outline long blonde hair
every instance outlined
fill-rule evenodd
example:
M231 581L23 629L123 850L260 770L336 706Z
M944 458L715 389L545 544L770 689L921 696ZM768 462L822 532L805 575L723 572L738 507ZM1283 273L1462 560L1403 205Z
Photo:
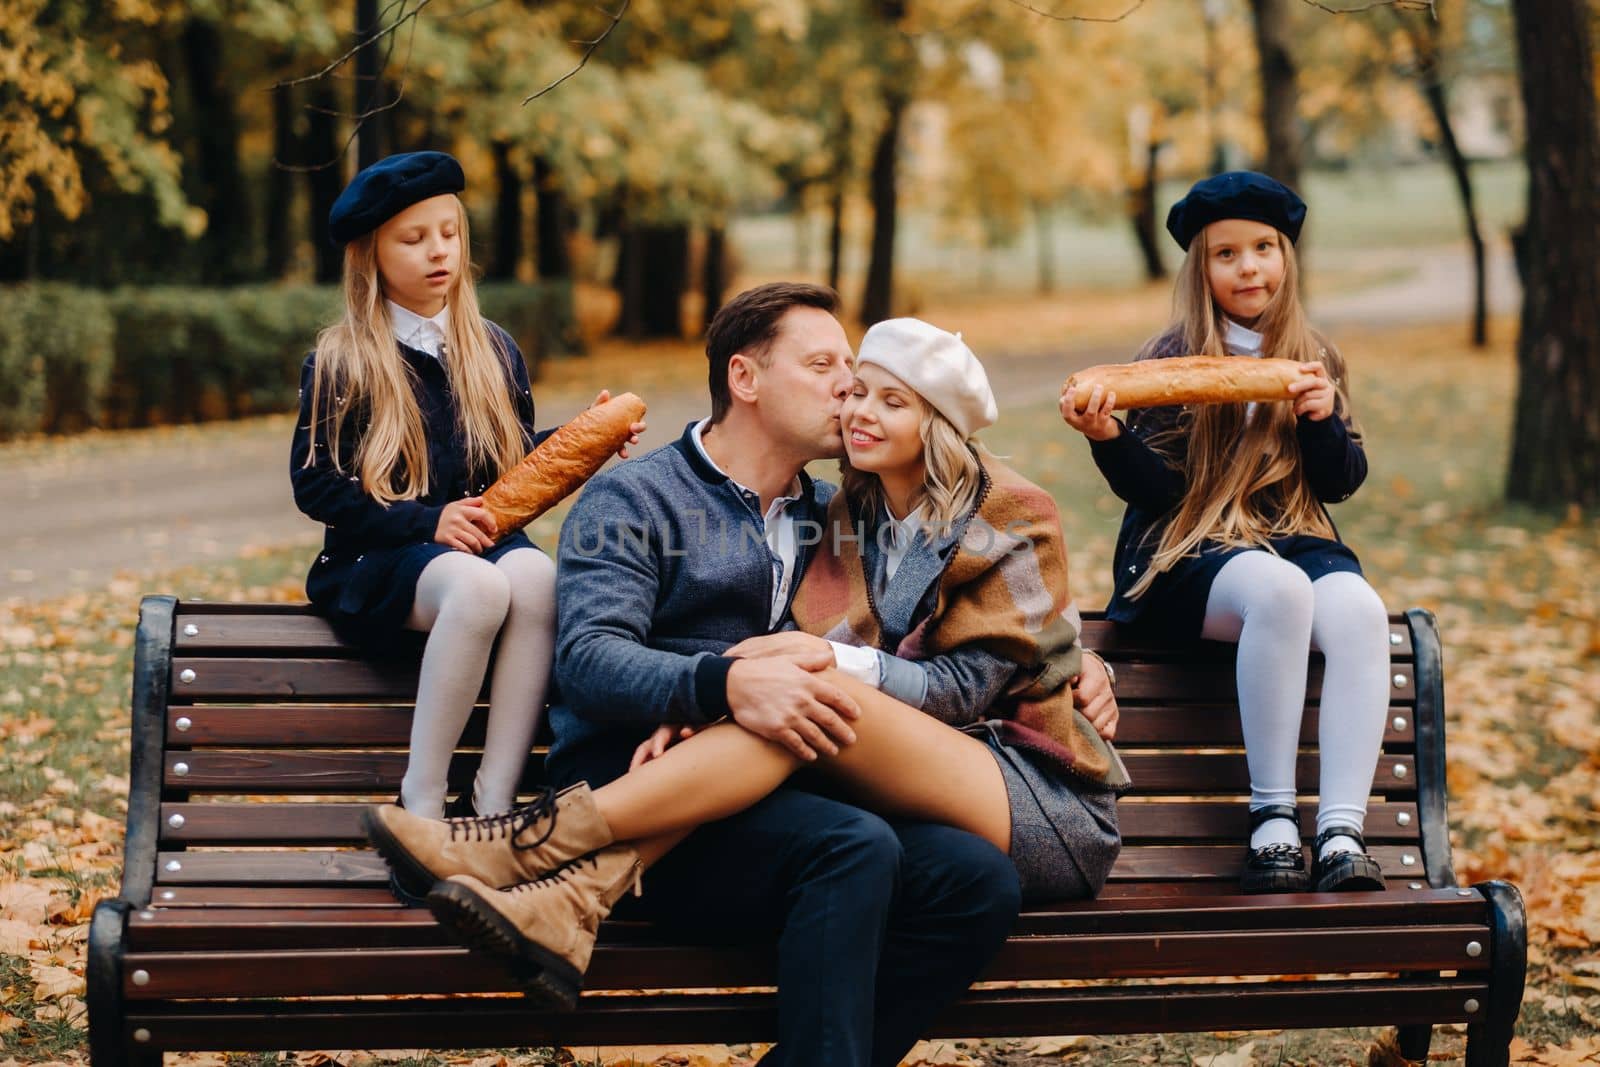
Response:
M1187 437L1183 466L1188 488L1172 519L1165 526L1149 566L1128 594L1136 599L1163 573L1210 541L1233 547L1270 548L1270 539L1295 533L1335 537L1332 524L1304 475L1292 403L1259 404L1252 419L1244 403L1186 407L1173 430L1152 437L1149 443L1160 452ZM1334 418L1347 418L1350 409L1344 363L1339 353L1308 326L1299 294L1299 269L1293 243L1278 233L1285 269L1280 285L1252 328L1263 335L1262 354L1305 362L1322 361L1336 385ZM1138 359L1158 358L1180 341L1183 354L1225 356L1223 317L1213 298L1206 273L1207 245L1204 229L1193 240L1175 285L1173 326L1141 352Z
M311 451L305 466L314 465L318 432L324 432L335 469L340 470L340 437L346 415L353 411L365 416L352 462L365 492L385 505L427 494L430 483L427 440L409 365L399 357L377 260L377 234L373 230L346 245L343 275L344 316L318 333L311 403ZM466 212L455 196L462 264L445 298L450 311L443 361L456 403L458 425L465 443L469 469L496 477L523 459L528 444L512 397L503 354L492 342L478 306L469 255L470 242Z
M987 450L974 438L968 441L952 423L919 395L915 398L921 407L919 434L923 444L924 481L912 497L911 509L924 505L922 522L930 537L947 532L970 512L977 498L982 482L980 454ZM874 517L886 509L887 497L878 474L855 469L846 458L841 459L841 490L852 504Z

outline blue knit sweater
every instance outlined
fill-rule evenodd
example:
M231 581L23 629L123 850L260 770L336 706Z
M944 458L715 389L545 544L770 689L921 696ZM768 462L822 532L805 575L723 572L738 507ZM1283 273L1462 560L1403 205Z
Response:
M706 723L728 714L727 675L733 661L722 653L745 638L770 632L773 572L759 500L714 468L694 445L689 426L680 440L610 469L590 481L564 523L559 542L557 591L559 628L554 668L559 694L548 715L554 736L550 760L557 765L583 749L586 763L598 745L613 753L630 752L656 726L665 722ZM801 499L792 505L797 521L821 524L835 487L801 474ZM790 590L797 587L819 539L802 537Z

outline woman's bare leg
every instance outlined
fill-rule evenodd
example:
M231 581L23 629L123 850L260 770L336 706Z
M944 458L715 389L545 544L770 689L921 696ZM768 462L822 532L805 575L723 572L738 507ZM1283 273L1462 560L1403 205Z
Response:
M837 672L826 672L830 682L845 690L861 707L861 717L851 723L857 741L811 764L734 723L719 723L668 749L666 753L595 791L595 799L617 840L632 841L659 857L695 826L736 814L775 790L801 767L814 766L844 789L853 801L878 813L939 822L976 833L1008 853L1010 840L1010 809L1004 781L996 761L983 743ZM641 841L670 835L672 841Z

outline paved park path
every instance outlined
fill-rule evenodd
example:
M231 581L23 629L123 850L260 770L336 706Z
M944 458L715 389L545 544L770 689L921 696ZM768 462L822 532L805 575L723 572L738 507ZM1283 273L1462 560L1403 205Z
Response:
M44 599L73 591L102 588L118 573L141 574L236 557L244 548L318 543L320 529L294 508L286 475L291 418L275 417L221 427L182 427L146 433L101 436L0 450L0 598ZM1470 302L1470 264L1463 253L1446 249L1421 253L1410 261L1415 273L1407 280L1332 296L1313 305L1314 319L1336 333L1341 326L1404 325L1430 321L1462 323ZM1125 345L987 354L985 360L1002 410L1052 397L1067 374L1086 365L1128 359L1130 342ZM702 386L651 395L649 447L665 443L707 409ZM562 422L588 403L592 392L540 393L540 425ZM1509 263L1496 261L1490 282L1492 312L1514 312L1519 296Z

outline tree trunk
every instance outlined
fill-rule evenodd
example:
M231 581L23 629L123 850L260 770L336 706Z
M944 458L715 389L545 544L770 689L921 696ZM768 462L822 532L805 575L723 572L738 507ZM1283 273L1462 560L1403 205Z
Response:
M283 279L288 272L293 260L294 243L290 219L293 208L293 174L284 167L300 162L294 130L295 110L293 88L281 85L272 91L273 161L269 164L265 227L265 275L272 280Z
M511 160L511 144L507 141L494 141L491 146L497 183L497 191L491 264L486 276L496 280L515 280L522 249L521 178Z
M1299 188L1301 156L1298 128L1298 97L1297 72L1291 51L1292 35L1288 14L1290 0L1250 0L1258 53L1262 103L1262 120L1266 146L1265 172L1292 187Z
M844 185L844 177L841 173L834 181L830 192L828 250L828 269L827 280L830 288L837 292L839 288L843 245L843 225L845 190Z
M548 159L536 154L533 158L533 177L536 201L537 276L542 279L568 278L571 273L567 244L567 235L570 229L568 205Z
M1469 165L1456 140L1449 116L1445 92L1435 70L1424 85L1424 94L1438 124L1444 149L1457 186L1474 264L1474 307L1472 325L1472 345L1481 348L1487 345L1486 320L1486 279L1485 246L1480 230L1476 213L1473 188Z
M1145 147L1145 166L1140 185L1130 193L1130 215L1147 281L1163 280L1167 274L1160 252L1160 233L1157 223L1156 196L1156 166L1160 145L1152 136Z
M806 201L806 187L802 184L797 186L791 191L795 204L794 221L794 250L795 254L794 271L796 276L804 276L810 273L810 266L812 251L812 224Z
M639 225L625 219L622 228L621 245L614 284L621 296L620 332L631 340L681 337L681 300L687 284L688 228L682 225Z
M1527 278L1517 351L1518 387L1507 488L1507 497L1552 510L1600 506L1600 345L1600 159L1600 116L1597 112L1587 6L1582 0L1514 0L1513 7L1525 117L1528 173Z
M1055 259L1053 219L1052 207L1040 201L1034 201L1032 205L1038 249L1037 265L1038 269L1037 289L1040 295L1049 295L1055 291Z
M239 124L236 102L224 75L221 35L215 25L201 18L188 19L181 36L185 67L193 107L194 179L190 184L192 200L207 213L208 223L202 242L200 266L204 277L214 283L239 282L247 275L246 260L254 246L250 222L249 201L245 193L238 152Z
M713 318L722 305L727 282L726 275L726 232L724 224L719 223L707 227L702 268L701 287L703 299L702 332L708 330Z
M1421 90L1439 129L1442 146L1456 182L1474 262L1474 306L1472 328L1472 345L1481 348L1486 346L1486 285L1485 248L1476 214L1474 190L1468 162L1461 150L1454 133L1440 67L1436 27L1430 18L1417 23L1397 12L1390 12L1406 32L1417 60Z
M870 194L874 215L870 255L861 308L861 323L868 326L892 316L895 231L897 219L897 170L899 135L906 102L898 93L891 93L885 101L887 116L875 149L870 176Z
M383 134L383 115L366 115L378 105L382 86L379 68L380 52L384 46L378 41L363 45L379 28L378 0L355 0L354 21L356 40L354 99L353 113L359 125L357 137L357 167L362 170L378 161L384 155Z
M316 82L312 95L305 151L302 156L314 169L307 173L310 197L310 221L315 257L315 280L319 283L336 283L342 274L342 250L330 245L328 221L329 213L343 186L341 159L335 118L340 105L332 87L326 81Z

